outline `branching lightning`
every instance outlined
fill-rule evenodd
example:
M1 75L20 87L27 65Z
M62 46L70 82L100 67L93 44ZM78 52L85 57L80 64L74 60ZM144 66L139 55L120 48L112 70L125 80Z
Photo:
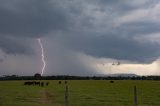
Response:
M41 74L42 76L45 70L46 64L44 53L44 50L43 45L40 38L38 39L37 39L41 49L41 57L43 64L41 71Z

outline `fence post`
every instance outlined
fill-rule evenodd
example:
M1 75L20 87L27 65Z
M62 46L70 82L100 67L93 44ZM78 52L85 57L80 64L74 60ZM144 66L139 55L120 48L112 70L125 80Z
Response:
M69 106L68 103L68 86L66 86L65 89L65 106Z
M137 89L135 85L134 88L134 106L138 106L138 102L137 95Z

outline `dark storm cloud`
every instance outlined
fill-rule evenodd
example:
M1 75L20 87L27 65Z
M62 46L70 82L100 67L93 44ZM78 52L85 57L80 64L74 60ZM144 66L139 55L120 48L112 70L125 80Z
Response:
M26 38L25 40L20 38L9 37L5 37L4 35L4 37L2 36L0 40L0 47L5 53L10 54L15 54L13 55L20 54L33 54L34 53L30 46L32 46L27 42Z
M131 22L121 23L121 19L119 23L117 21L117 20L124 15L130 14L132 11L140 9L146 9L156 6L157 0L150 1L148 0L141 0L143 1L136 0L131 2L126 0L102 0L98 1L94 0L93 1L87 0L69 0L65 1L61 0L32 0L28 1L22 0L13 0L12 2L8 0L0 0L0 15L1 13L0 22L0 38L1 36L0 45L1 49L7 53L26 53L30 51L26 45L26 43L22 43L22 41L15 39L20 37L24 40L26 38L36 38L48 35L48 33L53 32L54 39L57 39L61 44L70 49L97 57L102 57L120 59L135 61L147 61L146 57L149 58L154 56L158 57L160 53L160 48L156 44L152 43L141 43L132 38L136 37L134 36L153 33L159 31L159 23L144 21ZM12 36L12 41L4 36ZM55 32L61 32L61 35L57 36ZM114 24L118 23L118 27Z
M67 24L67 20L66 19L67 15L66 15L65 11L62 11L61 8L57 7L59 6L58 2L51 2L51 0L43 1L45 0L32 0L28 1L22 0L15 0L11 1L7 0L1 0L0 3L1 4L0 11L1 16L0 19L0 33L3 34L7 35L24 36L26 37L31 36L42 36L42 35L47 33L51 30L65 29Z
M0 61L0 63L4 61L5 60L1 58Z
M102 36L71 36L68 38L63 39L64 46L65 45L66 45L70 48L76 51L83 52L89 55L90 55L101 58L104 57L109 58L120 59L124 60L123 59L140 62L151 62L158 58L160 54L160 47L156 44L141 44L134 40L126 37L117 37L114 35L110 36L106 36L104 35Z
M67 23L66 16L67 18L66 12L61 10L61 7L59 7L59 3L56 1L46 0L48 1L40 0L32 0L28 1L22 0L12 0L14 1L6 0L1 0L0 3L0 46L3 51L8 54L26 54L31 53L32 50L29 47L30 42L26 43L27 42L25 38L33 38L41 37L45 35L50 31L57 30L66 30L68 21Z

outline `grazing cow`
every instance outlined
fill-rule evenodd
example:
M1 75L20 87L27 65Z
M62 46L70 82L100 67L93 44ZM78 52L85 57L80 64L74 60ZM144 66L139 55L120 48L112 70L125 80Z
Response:
M37 85L40 86L40 82L35 82L36 87Z
M110 83L114 83L114 81L110 81Z
M66 84L69 82L65 81L65 85Z
M49 84L49 82L46 82L46 86L50 85Z
M44 86L44 82L41 82L41 86L43 87Z
M40 87L40 82L32 81L27 81L23 83L25 84L23 85L34 85L32 86L36 85L35 86L39 85Z
M30 83L28 82L24 82L24 85L28 85Z
M34 83L32 82L28 81L23 84L25 85L32 85Z
M59 84L61 84L61 81L59 81Z

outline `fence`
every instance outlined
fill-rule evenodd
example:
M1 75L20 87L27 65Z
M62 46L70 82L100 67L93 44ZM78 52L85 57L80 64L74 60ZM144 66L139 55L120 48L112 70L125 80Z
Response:
M65 90L65 95L64 93L65 101L64 99L65 103L64 101L64 106L69 106L69 99L68 101L69 94L68 89L68 85L66 85ZM136 86L132 87L135 88L133 90L134 96L133 100L134 98L134 106L138 106L138 100L137 91L137 87Z

